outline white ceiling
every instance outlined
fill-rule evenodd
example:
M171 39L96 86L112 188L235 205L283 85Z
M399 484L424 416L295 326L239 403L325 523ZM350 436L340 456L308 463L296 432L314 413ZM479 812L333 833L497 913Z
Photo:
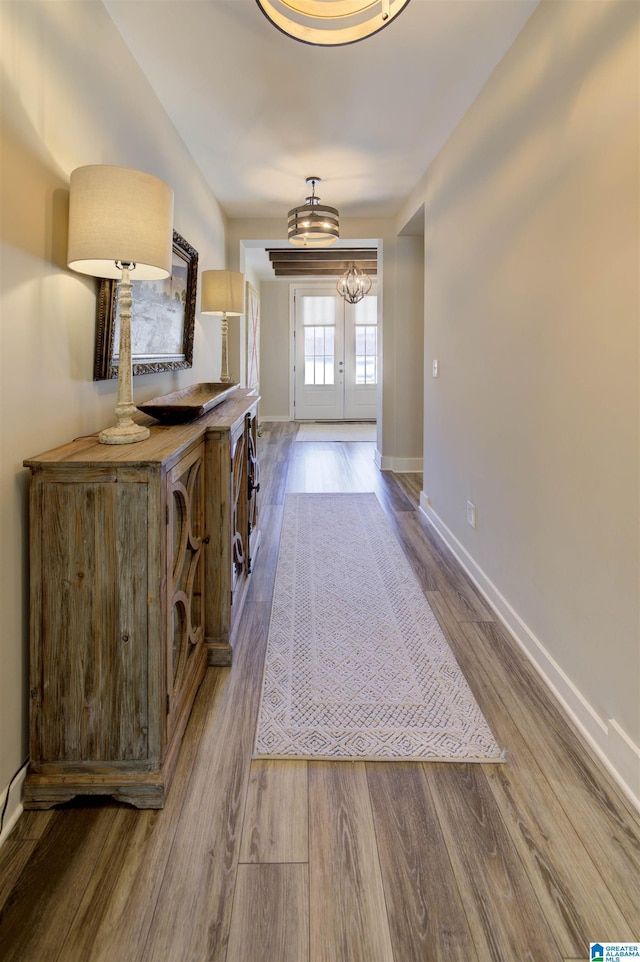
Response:
M412 0L399 17L381 32L354 45L334 48L312 47L289 38L273 28L254 0L104 0L105 6L229 218L285 218L288 209L305 201L307 175L322 177L317 192L324 202L338 208L343 217L392 217L398 211L536 7L538 0Z

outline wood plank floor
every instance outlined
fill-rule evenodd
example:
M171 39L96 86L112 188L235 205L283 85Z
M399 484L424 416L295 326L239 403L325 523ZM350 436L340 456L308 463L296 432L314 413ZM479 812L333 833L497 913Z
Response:
M0 851L0 958L6 962L432 962L559 962L587 959L589 941L640 941L640 819L539 682L536 673L417 510L421 477L378 472L370 443L295 443L296 424L265 424L260 442L262 538L231 668L210 669L196 699L166 807L161 811L139 812L109 800L77 801L54 811L25 813ZM285 493L289 491L375 491L397 534L496 737L508 749L505 765L250 761Z

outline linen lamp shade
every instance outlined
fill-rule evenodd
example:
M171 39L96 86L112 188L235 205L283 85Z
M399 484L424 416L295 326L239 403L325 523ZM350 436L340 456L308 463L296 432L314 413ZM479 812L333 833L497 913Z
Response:
M244 273L225 270L207 270L202 273L201 286L201 312L207 314L215 314L222 315L221 332L221 382L227 383L231 380L228 367L228 316L240 315L244 313Z
M67 266L77 272L105 278L120 279L123 274L119 265L125 262L135 266L133 277L137 280L153 280L166 278L171 274L173 229L173 191L165 182L145 172L115 166L92 165L74 169L70 178L69 236Z
M173 237L173 190L162 181L147 173L115 166L91 165L75 169L71 174L67 265L74 271L99 277L118 280L117 306L120 322L118 368L118 398L115 410L117 423L99 433L98 441L105 444L126 444L145 440L150 434L149 428L132 421L137 408L133 402L131 342L132 293L131 274L141 281L163 280L171 274Z
M225 270L207 270L202 273L201 286L201 312L209 314L234 315L240 315L244 313L244 273Z

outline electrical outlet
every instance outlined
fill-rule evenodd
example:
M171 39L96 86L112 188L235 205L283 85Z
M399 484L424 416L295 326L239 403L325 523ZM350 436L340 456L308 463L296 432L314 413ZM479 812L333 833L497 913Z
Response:
M471 501L467 501L466 510L467 523L474 528L476 527L475 506Z
M438 363L439 363L437 359L434 359L432 363L432 376L436 378L439 376L439 370Z

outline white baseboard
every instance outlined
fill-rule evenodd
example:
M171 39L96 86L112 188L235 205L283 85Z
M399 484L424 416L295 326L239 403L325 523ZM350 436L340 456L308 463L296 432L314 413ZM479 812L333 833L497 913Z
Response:
M260 413L259 422L261 424L264 422L288 422L293 419L288 416L277 416L267 415Z
M429 504L426 495L421 492L420 510L456 558L462 567L525 653L543 680L636 808L640 811L640 746L636 745L615 720L602 718L505 598L499 590Z
M422 472L424 463L422 458L398 458L386 456L382 456L376 451L375 461L380 470L387 471L391 471L395 473L407 473Z
M10 833L23 811L22 800L22 786L27 773L28 761L20 771L9 787L5 789L0 797L0 811L3 811L8 792L9 796L0 838L0 846L3 843Z

